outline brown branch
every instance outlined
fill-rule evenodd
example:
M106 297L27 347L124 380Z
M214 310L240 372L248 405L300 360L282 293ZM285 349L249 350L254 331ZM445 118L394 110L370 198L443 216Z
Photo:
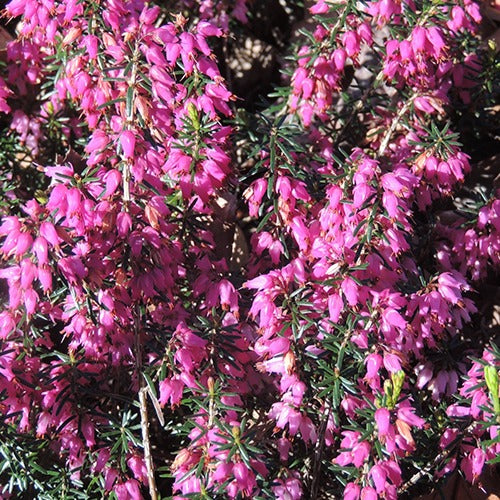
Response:
M414 95L409 99L405 103L401 108L392 121L391 125L385 134L381 142L378 152L378 156L381 157L385 152L390 140L403 116L404 116L411 106L414 100L418 96Z
M158 492L155 477L154 468L154 464L152 456L149 429L149 423L147 403L147 385L144 377L142 373L142 349L140 335L140 319L141 315L139 307L135 307L134 328L136 363L136 370L139 386L139 399L141 423L142 441L144 452L144 459L147 471L149 491L152 500L158 500Z

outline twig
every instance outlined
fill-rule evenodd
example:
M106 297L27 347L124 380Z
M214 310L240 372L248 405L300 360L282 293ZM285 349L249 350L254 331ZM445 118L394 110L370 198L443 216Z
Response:
M147 385L142 372L142 349L140 337L140 314L139 307L136 307L134 318L134 333L136 361L136 369L139 385L139 399L141 423L142 441L144 452L144 459L147 471L149 491L152 500L158 500L158 493L154 471L154 464L152 456L149 429L149 422L147 404Z
M399 123L402 118L406 113L412 104L417 95L413 95L410 99L408 99L402 107L394 118L389 128L385 134L381 142L378 152L379 157L384 154L389 142Z
M310 492L310 500L316 500L318 497L318 492L320 484L319 482L321 469L321 461L325 444L325 435L327 427L333 408L333 404L329 404L328 398L325 403L326 411L324 412L324 416L319 433L315 451L313 470L313 477ZM352 335L353 331L349 330L345 334L339 349L339 352L336 363L335 370L340 373L341 363L340 354L347 345Z
M141 421L142 438L144 450L144 456L147 472L149 491L152 500L157 500L158 498L157 487L154 472L154 465L151 450L151 446L149 436L149 424L147 406L147 390L144 386L139 389L139 397ZM144 385L143 377L141 375L142 385Z
M328 409L324 414L324 418L319 431L318 439L316 443L314 460L313 469L313 476L310 491L310 499L315 500L318 498L319 480L320 476L321 462L322 457L325 443L325 435L328 423L332 409L332 405L328 405Z
M354 119L357 115L357 113L361 111L365 105L369 97L377 90L379 86L383 81L383 71L380 71L372 80L368 85L360 98L356 102L352 109L350 114L348 118L342 127L338 132L335 139L334 144L335 149L339 144L343 138L348 128Z
M141 316L140 306L136 305L134 312L134 335L136 366L136 374L139 386L139 400L141 424L142 442L144 453L144 459L147 471L149 491L152 500L158 500L158 492L155 477L149 430L149 422L147 400L148 386L143 374L143 365L142 348L140 336ZM132 130L135 122L135 107L134 103L136 96L136 88L138 76L139 45L136 39L132 59L131 75L128 82L125 129ZM128 158L123 157L123 202L125 211L128 211L131 199L130 188L130 166L128 162ZM130 89L132 93L131 98L131 103L129 103L130 98L128 95Z

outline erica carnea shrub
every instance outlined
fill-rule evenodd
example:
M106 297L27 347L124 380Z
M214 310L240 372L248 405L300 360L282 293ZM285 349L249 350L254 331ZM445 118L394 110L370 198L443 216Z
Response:
M500 451L500 357L484 291L492 289L499 266L500 199L496 182L468 183L490 136L479 128L489 117L498 92L497 46L480 32L481 6L472 0L322 0L304 5L293 0L279 2L239 1L11 0L2 14L6 41L0 64L1 313L0 319L0 495L4 498L278 498L392 499L421 492L456 469L477 484L484 469L498 463ZM239 48L265 29L271 57L282 73L260 105L235 94ZM272 24L278 8L284 22Z

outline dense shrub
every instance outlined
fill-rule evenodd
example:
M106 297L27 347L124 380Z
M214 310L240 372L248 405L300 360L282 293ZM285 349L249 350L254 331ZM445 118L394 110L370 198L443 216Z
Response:
M3 308L0 314L0 485L5 498L210 498L392 498L418 492L457 468L475 483L488 463L497 463L500 450L499 356L484 290L494 282L499 263L500 201L496 184L467 182L475 161L487 158L491 137L478 124L487 120L498 92L496 46L480 36L480 5L470 0L317 1L304 7L297 1L276 2L275 12L260 1L190 1L149 4L139 0L12 0L4 9L5 27L12 35L1 67L0 246ZM253 74L239 75L241 47L254 44L283 72L278 82L275 70L261 88L275 88L260 105L254 93L234 95ZM254 65L259 66L258 51L249 49Z

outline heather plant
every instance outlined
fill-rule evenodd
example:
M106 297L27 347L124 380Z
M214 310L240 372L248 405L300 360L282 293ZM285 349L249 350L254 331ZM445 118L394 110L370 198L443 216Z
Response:
M477 123L497 94L497 47L480 39L480 6L472 1L355 1L281 2L293 18L302 8L302 28L280 40L282 81L259 107L232 92L227 40L249 31L259 2L188 1L151 4L138 0L65 1L11 0L3 17L16 36L8 43L0 80L1 141L0 164L1 213L0 412L0 493L7 498L302 498L391 499L418 492L458 470L472 483L478 483L485 468L494 467L500 454L500 354L492 331L481 318L485 298L477 292L499 272L500 201L496 184L472 188L466 184L475 163L464 146L463 122Z

